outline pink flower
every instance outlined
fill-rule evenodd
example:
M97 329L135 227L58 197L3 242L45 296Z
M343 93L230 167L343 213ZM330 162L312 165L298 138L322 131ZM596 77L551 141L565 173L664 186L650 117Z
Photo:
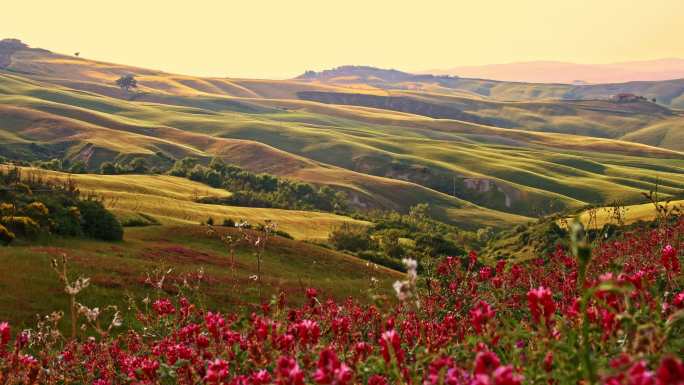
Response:
M310 299L316 298L318 295L318 291L314 288L307 288L306 291L306 296Z
M494 372L492 376L494 381L493 381L495 385L520 385L524 378L520 375L515 373L511 365L507 365L505 366L501 366L494 370Z
M160 316L164 316L169 315L175 313L175 308L169 299L160 299L155 301L152 305L153 310Z
M327 348L320 353L317 365L317 369L314 374L314 381L319 384L347 385L353 379L353 371L346 365L340 362L335 352L328 348Z
M388 380L384 377L376 374L376 375L371 376L368 381L368 385L389 385L389 384Z
M283 356L278 359L277 364L278 385L304 385L304 374L294 359L290 357Z
M634 385L656 385L655 377L652 371L647 370L646 362L642 361L639 361L630 368L628 372L629 384Z
M269 372L265 370L260 370L252 375L251 379L253 385L265 385L271 383L272 378Z
M662 254L661 261L666 270L670 271L677 274L680 270L680 265L676 249L670 245L666 245L662 250Z
M383 333L380 340L381 349L381 353L386 363L390 363L393 355L396 357L399 364L402 364L404 359L404 353L401 347L401 340L399 335L393 328Z
M678 309L684 308L684 291L681 292L675 295L672 303L674 307L675 307Z
M7 322L3 322L1 323L0 324L0 347L6 345L9 341L11 337L11 330L10 326Z
M478 257L477 253L474 251L470 251L468 255L469 261L471 266L475 265L477 263Z
M660 366L657 371L658 385L680 385L684 384L684 364L679 360L675 358L669 357L662 360Z
M487 302L480 300L470 311L471 324L475 330L477 334L481 334L483 327L488 321L494 317L495 313L492 308Z
M228 377L229 373L228 364L227 362L221 359L217 359L209 363L205 377L205 380L210 383L217 383L221 382Z
M294 326L297 332L297 336L300 342L305 345L312 344L316 344L320 335L320 327L316 321L308 320L303 320Z
M549 323L556 310L556 305L552 297L552 293L548 288L541 287L528 291L527 296L529 308L535 322L539 323L543 315L544 320Z
M490 351L482 351L477 354L475 360L473 372L475 374L491 374L494 370L500 366L500 361L497 355Z

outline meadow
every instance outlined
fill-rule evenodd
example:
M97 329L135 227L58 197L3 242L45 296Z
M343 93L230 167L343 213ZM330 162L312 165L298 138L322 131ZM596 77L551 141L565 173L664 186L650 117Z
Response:
M19 165L15 174L3 177L0 262L0 384L72 384L389 385L507 385L534 384L681 385L684 374L684 282L681 268L684 226L680 211L657 212L642 194L657 187L660 199L684 203L684 154L678 137L682 121L680 81L594 86L546 85L415 75L366 67L346 67L286 80L199 78L69 56L0 42L0 162ZM327 188L346 203L309 211L213 204L258 191L250 177L275 192L285 180L300 197ZM624 104L609 97L616 92L637 92L646 97ZM395 271L362 259L378 261L390 258ZM120 79L136 79L137 88L117 86ZM173 168L186 161L191 165L178 177ZM235 169L235 174L216 173L216 165ZM222 179L209 188L210 173Z
M321 241L326 240L331 230L344 223L366 226L367 222L329 213L319 212L231 206L196 203L198 199L205 197L223 197L230 196L230 192L183 178L164 175L118 175L72 174L41 169L21 168L23 175L28 178L33 177L56 183L62 183L67 180L72 181L84 196L92 196L103 202L104 206L115 214L122 223L137 219L147 223L146 216L154 221L150 224L173 225L181 225L198 224L212 218L217 225L230 218L235 222L245 221L254 225L261 224L269 220L278 223L280 229L300 240Z

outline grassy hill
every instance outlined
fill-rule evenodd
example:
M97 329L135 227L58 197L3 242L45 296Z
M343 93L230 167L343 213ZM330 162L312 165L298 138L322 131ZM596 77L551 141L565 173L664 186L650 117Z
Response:
M523 225L501 232L494 237L481 252L489 262L499 259L522 261L546 257L555 251L556 243L567 247L569 243L568 225L576 218L582 223L585 229L598 231L600 236L614 235L607 232L602 234L605 225L613 225L613 232L617 228L625 229L634 224L649 223L657 219L659 215L653 203L643 203L631 205L605 206L594 207L564 218L552 217L542 218L536 222ZM684 200L674 200L668 203L669 210L680 210L684 208Z
M258 285L249 277L257 273L257 260L253 249L240 242L236 247L235 260L231 257L227 248L216 236L208 235L206 227L185 225L181 226L157 226L126 229L125 241L117 243L70 239L55 239L39 245L19 245L0 249L0 273L4 278L0 282L0 319L31 327L35 314L45 314L57 310L67 311L68 300L56 275L50 267L51 259L67 254L72 278L80 275L91 278L91 286L82 292L79 300L90 306L117 305L121 309L127 309L126 294L142 298L153 291L145 282L148 273L171 270L166 281L165 291L176 294L184 276L204 270L204 279L201 285L204 303L224 309L235 309L240 305L258 301ZM305 287L318 287L327 296L342 299L352 295L358 298L365 298L372 277L378 279L383 290L403 275L379 266L368 266L366 262L344 254L309 244L277 237L268 240L262 262L263 294L266 299L280 291L288 292L291 301L303 301ZM222 234L242 239L236 229L216 228ZM124 312L131 317L133 312Z
M668 148L677 138L649 145L627 142L620 138L648 142L637 132L662 125L675 133L681 118L678 112L649 102L618 104L603 100L502 102L491 96L451 96L439 89L395 86L388 82L417 82L426 86L431 77L406 78L407 74L379 73L371 77L318 79L310 76L288 81L195 78L53 54L47 51L23 49L13 53L5 71L0 71L0 138L4 144L1 155L40 158L61 157L85 161L92 170L104 161L142 156L155 163L160 153L173 158L192 156L207 162L215 156L246 169L333 187L346 192L358 208L387 208L403 211L420 202L431 203L434 217L469 228L510 226L541 214L618 200L638 204L641 193L659 181L666 196L678 196L684 188L684 153ZM343 103L300 100L303 93L381 98L379 104ZM137 74L140 90L128 94L112 85L115 78L126 73ZM436 117L418 115L411 105L415 100L456 114ZM386 107L387 99L410 99L406 109ZM445 77L438 82L467 81Z
M134 219L143 220L150 218L163 225L179 225L196 224L206 221L210 216L219 225L224 219L243 220L253 224L264 223L267 219L276 222L281 230L285 231L297 239L320 241L327 239L329 232L344 223L349 223L364 226L369 223L338 215L317 212L203 204L195 202L199 197L220 197L229 196L230 192L215 188L183 178L161 175L116 175L70 174L46 170L22 168L22 176L26 178L41 178L46 181L57 182L69 179L78 187L82 194L96 197L103 200L104 206L112 211L124 222Z

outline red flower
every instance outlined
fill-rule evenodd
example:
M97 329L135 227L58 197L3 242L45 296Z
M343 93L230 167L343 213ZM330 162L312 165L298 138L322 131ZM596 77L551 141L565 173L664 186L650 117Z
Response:
M552 292L548 288L541 287L528 291L527 296L529 308L535 322L539 323L543 315L544 320L549 323L556 309L556 305L552 297Z
M320 335L320 327L316 321L308 320L303 320L295 325L296 332L300 342L305 345L312 344L316 344Z
M684 365L679 359L669 357L662 360L660 366L657 371L658 385L680 385L684 384Z
M490 351L481 351L476 355L473 372L475 374L489 374L491 373L500 366L500 360L496 354Z
M395 330L391 329L383 333L380 340L381 349L381 353L384 359L387 363L391 362L392 352L396 358L399 364L403 363L404 357L404 353L401 347L401 342L399 334Z
M682 291L674 296L674 298L672 304L678 309L684 308L684 291Z
M488 321L494 317L495 313L492 308L487 302L480 300L470 311L471 323L477 334L481 334L483 327Z
M7 322L3 322L1 323L0 324L0 347L6 345L9 341L11 337L11 330L10 326Z
M371 376L368 381L368 385L389 385L389 384L388 380L384 377L376 374L376 375Z
M294 358L288 357L283 357L278 358L277 365L277 374L278 378L277 385L304 385L304 374L296 362Z
M314 381L319 384L347 385L352 380L353 374L352 370L345 364L340 362L335 352L328 348L327 348L320 353L317 365L317 369L314 374Z
M175 313L175 308L169 299L160 299L155 301L152 305L153 310L160 316L164 316L169 315Z
M306 291L306 296L310 299L316 298L318 295L318 291L314 288L307 288Z
M478 255L477 254L475 251L470 251L468 255L470 264L471 266L476 264L477 262Z
M551 372L553 368L553 360L554 356L552 351L549 351L545 356L543 363L544 370L547 372Z
M647 370L646 363L643 361L639 361L630 368L628 372L629 381L627 382L631 385L655 385L656 381L653 372Z
M260 370L252 375L251 380L251 384L256 385L265 385L271 383L272 378L269 372L265 370Z
M663 248L662 253L661 261L666 270L670 271L677 274L680 270L680 266L679 261L677 254L677 250L670 245L668 245Z
M228 363L221 359L217 359L208 364L205 380L210 383L214 383L216 384L221 382L227 378L229 374Z
M494 372L492 376L494 381L492 382L496 385L520 385L524 378L520 375L515 373L512 366L507 365L505 366L501 366L494 370Z

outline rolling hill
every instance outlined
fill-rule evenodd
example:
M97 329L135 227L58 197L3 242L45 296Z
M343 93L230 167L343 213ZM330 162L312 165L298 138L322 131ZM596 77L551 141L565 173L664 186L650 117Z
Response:
M234 258L217 236L208 235L206 227L183 225L126 228L125 241L118 243L72 239L53 239L50 243L37 245L25 244L0 249L0 274L4 275L0 283L0 317L18 325L33 326L35 314L47 314L57 309L68 310L68 298L50 264L51 259L68 255L70 274L90 277L90 287L82 292L79 300L86 304L115 305L122 309L128 308L128 294L141 298L155 294L155 290L145 283L147 277L157 271L168 271L165 288L169 292L176 292L184 280L203 270L202 301L226 309L234 309L259 299L258 285L250 277L257 272L257 261L253 249L243 243L236 245ZM378 280L383 287L388 287L403 274L341 253L311 244L273 236L268 242L263 254L262 267L265 299L284 291L292 301L303 301L305 287L316 287L327 297L342 299L352 295L364 299L372 277ZM219 234L237 239L242 238L236 229L217 228ZM131 311L126 316L134 317Z
M58 157L85 161L94 171L103 161L143 156L154 164L160 154L174 158L193 156L207 162L214 156L253 171L264 172L344 190L358 208L386 208L404 211L421 201L430 203L434 217L469 228L485 226L501 227L528 221L531 216L617 200L638 204L642 192L658 181L665 196L678 196L684 188L684 156L676 139L682 118L678 111L647 101L620 104L595 95L589 100L562 100L569 96L566 85L538 85L419 75L359 67L320 73L308 73L297 79L285 81L199 78L87 60L24 47L13 52L0 72L0 138L3 142L2 156L32 159ZM112 84L119 75L134 73L141 88L128 94ZM601 85L605 96L614 92L610 85ZM521 101L508 101L506 88ZM672 82L659 82L658 89L668 88ZM667 140L653 140L665 130Z
M460 77L448 75L411 74L394 70L387 70L362 66L343 66L334 69L320 72L308 72L295 79L318 85L344 85L354 88L359 88L363 85L386 90L409 90L450 95L492 99L502 101L525 101L554 99L565 100L606 99L616 94L625 93L637 94L650 100L655 99L664 106L675 108L684 108L684 78L660 81L633 81L621 83L578 85L559 83L544 84L519 81L505 81Z
M131 219L150 219L162 225L184 225L197 224L211 218L219 225L224 219L243 220L253 224L261 224L268 220L276 222L280 228L298 240L325 241L332 229L344 223L366 226L370 223L338 215L320 212L229 206L197 203L198 198L207 197L224 197L232 194L226 190L213 188L206 185L183 178L164 175L112 175L70 174L40 169L20 168L25 178L38 178L55 183L63 182L68 179L76 184L83 195L96 197L124 223Z

